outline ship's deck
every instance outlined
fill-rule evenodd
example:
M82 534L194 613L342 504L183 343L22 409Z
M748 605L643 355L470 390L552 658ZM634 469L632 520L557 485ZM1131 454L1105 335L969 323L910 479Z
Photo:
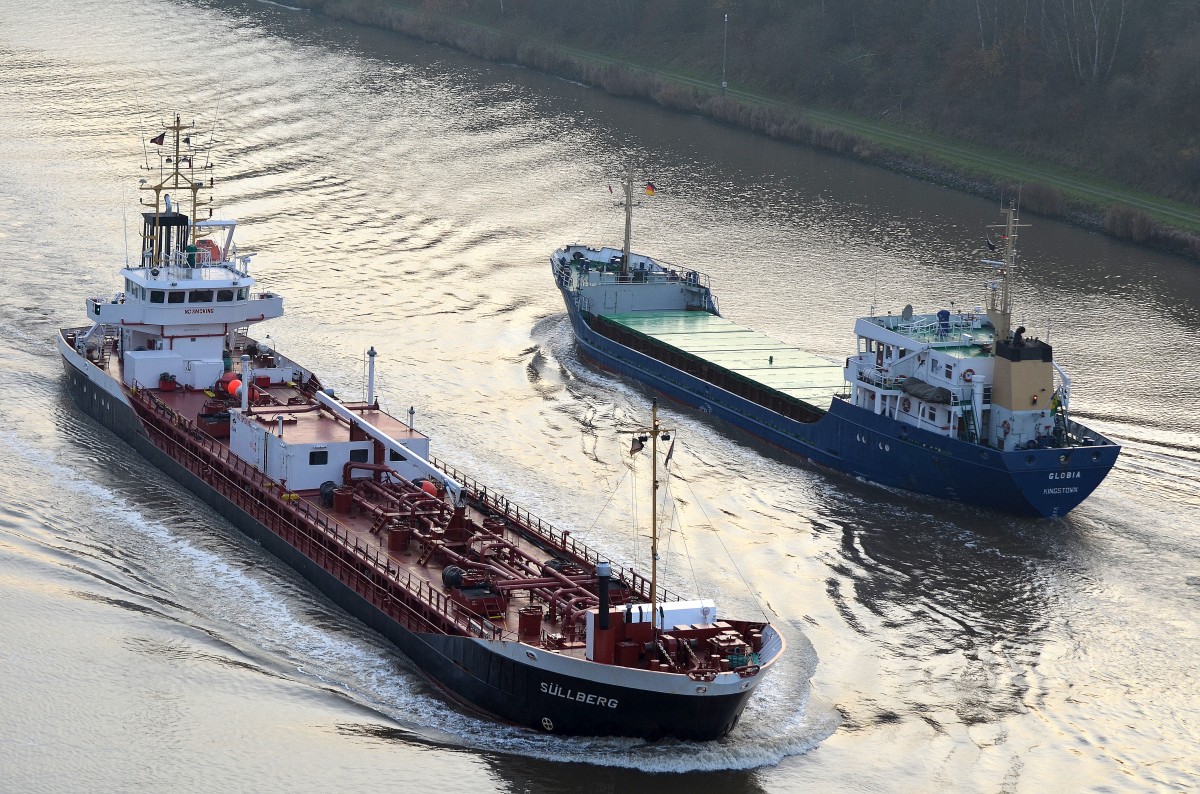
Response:
M765 387L794 397L811 405L823 406L844 389L843 366L739 325L717 315L698 311L651 311L605 315L605 318L631 331L656 340L709 363L749 379Z
M318 490L301 490L296 494L361 548L374 550L381 560L386 559L396 574L428 593L448 594L451 590L442 583L442 565L436 560L423 561L420 554L421 546L415 541L400 548L389 548L384 534L374 530L375 516L356 502L347 503L341 511L327 506ZM345 441L348 437L348 428L327 414L311 409L307 412L285 414L287 437L296 443ZM190 421L215 394L212 390L177 389L166 391L156 388L147 388L154 400ZM281 410L286 412L293 401L311 405L297 386L284 383L256 388L272 403L255 407L256 416L263 425L273 426ZM421 435L402 421L380 410L367 409L360 412L366 420L401 443ZM519 610L534 603L523 593L508 599L503 615L496 617L490 622L516 637L520 619ZM116 381L121 381L121 369L114 340L107 340L103 348L103 357L92 362ZM507 526L502 532L504 539L533 557L548 557L552 555ZM552 650L559 654L584 658L584 643L565 637ZM563 629L546 613L540 630L545 636L554 635ZM229 439L205 435L208 444L229 451ZM481 524L488 515L468 506L467 518Z

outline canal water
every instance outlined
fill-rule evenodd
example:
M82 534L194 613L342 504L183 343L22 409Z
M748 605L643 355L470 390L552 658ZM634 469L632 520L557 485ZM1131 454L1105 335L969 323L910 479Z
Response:
M552 78L273 4L208 0L0 0L0 366L0 703L0 789L11 791L315 791L440 790L521 792L1068 791L1183 791L1200 776L1200 517L1200 421L1192 388L1200 377L1200 281L1196 265L1028 215L1015 318L1050 343L1073 379L1074 415L1125 446L1115 471L1087 502L1062 521L1018 519L873 486L802 462L685 407L665 403L661 415L679 439L666 486L673 500L661 567L672 591L716 597L724 614L767 615L789 639L790 653L758 690L736 732L713 744L548 737L496 725L448 703L394 651L70 404L53 340L59 326L84 324L84 298L119 291L117 271L138 247L137 185L147 140L173 112L197 121L213 145L218 216L235 217L260 284L284 295L288 314L259 330L346 395L363 391L366 348L379 350L379 392L394 414L413 408L437 455L624 564L647 569L648 461L628 456L628 431L649 420L649 392L579 360L549 271L548 254L564 242L620 243L624 218L614 199L627 162L659 188L635 209L635 249L710 274L725 316L838 361L853 350L853 318L871 311L976 306L983 298L985 227L1002 221L998 204Z

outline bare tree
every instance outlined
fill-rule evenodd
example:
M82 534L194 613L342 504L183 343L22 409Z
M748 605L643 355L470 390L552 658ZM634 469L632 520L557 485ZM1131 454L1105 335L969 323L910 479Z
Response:
M1048 49L1048 55L1066 65L1076 80L1087 85L1097 85L1107 77L1119 52L1122 34L1132 0L1042 0L1042 38Z

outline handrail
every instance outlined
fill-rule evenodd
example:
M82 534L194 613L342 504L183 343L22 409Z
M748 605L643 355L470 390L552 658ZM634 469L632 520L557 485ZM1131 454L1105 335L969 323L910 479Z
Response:
M463 484L476 498L493 509L511 519L553 547L594 564L608 560L594 550L570 536L570 532L560 530L511 502L499 492L492 491L445 462L430 455L429 461ZM650 601L650 583L647 578L618 564L612 563L614 577L627 583L644 601ZM684 600L678 595L659 585L658 602L667 602Z
M449 599L418 577L415 588L411 570L402 580L399 568L392 569L386 556L381 560L378 550L359 543L358 539L313 505L280 488L279 484L234 454L226 447L201 434L194 433L194 422L177 414L148 390L133 392L133 398L149 410L149 419L183 436L187 440L172 439L195 465L197 476L203 471L212 472L226 483L230 489L244 495L244 500L265 518L272 519L268 528L295 547L272 526L277 523L288 525L301 537L326 551L331 551L342 560L359 559L370 566L369 572L357 564L352 566L358 578L382 598L397 601L393 592L372 580L371 574L382 576L403 590L416 601L426 606L441 619L472 635L488 639L499 639L508 632L460 605L452 605ZM399 602L410 614L437 631L437 625L405 602ZM292 521L273 501L290 507L300 521ZM243 509L249 507L231 494L225 494ZM167 430L155 426L158 435L169 437ZM192 470L187 461L180 461L187 469ZM159 414L172 416L169 422ZM328 570L327 564L314 560Z

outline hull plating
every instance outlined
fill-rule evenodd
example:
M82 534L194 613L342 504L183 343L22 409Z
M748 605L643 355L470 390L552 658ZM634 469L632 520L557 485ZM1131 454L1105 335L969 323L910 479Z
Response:
M813 423L797 422L611 340L592 330L566 290L561 288L580 351L603 366L643 382L677 400L729 422L791 452L871 482L1020 515L1060 518L1083 501L1102 481L1115 462L1120 449L1103 441L1097 446L1062 449L1040 449L1003 452L926 431L868 411L834 398L825 416Z
M594 675L571 675L535 664L537 658L550 652L515 643L479 641L468 637L409 631L360 595L356 591L209 486L150 441L138 417L115 382L60 342L70 395L82 410L128 443L145 458L193 492L260 545L301 574L340 607L387 638L438 686L464 705L498 719L542 731L568 735L618 735L655 739L665 736L697 740L717 739L732 729L754 686L747 686L725 695L716 691L700 694L698 686L685 679L692 694L622 686L619 679L641 672L609 667L611 681L596 681ZM650 674L677 681L682 677Z

